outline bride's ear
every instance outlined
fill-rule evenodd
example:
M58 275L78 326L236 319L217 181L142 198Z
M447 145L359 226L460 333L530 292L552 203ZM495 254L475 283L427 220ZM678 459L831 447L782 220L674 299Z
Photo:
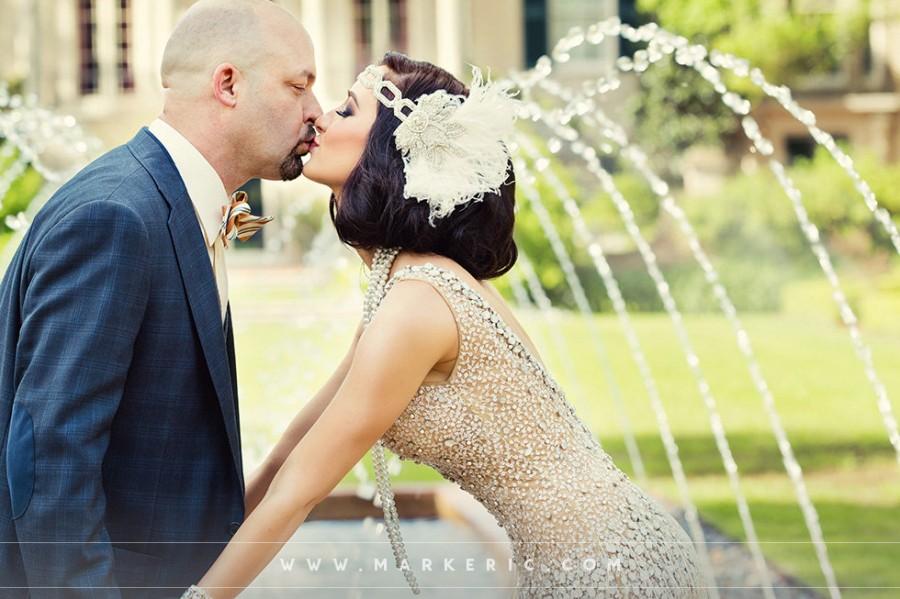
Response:
M237 105L237 94L236 87L241 78L241 73L235 66L229 63L222 63L216 67L213 73L213 94L217 101L226 106L233 108Z

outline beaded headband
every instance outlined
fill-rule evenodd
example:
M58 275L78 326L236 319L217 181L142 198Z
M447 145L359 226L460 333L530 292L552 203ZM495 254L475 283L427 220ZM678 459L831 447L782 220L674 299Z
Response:
M405 98L393 82L384 78L382 68L370 64L357 78L360 84L372 90L377 100L392 110L401 123L394 132L395 143L403 158L405 175L404 196L429 203L429 223L433 226L435 219L447 216L457 207L473 201L480 201L487 192L498 193L507 178L509 157L507 146L512 136L519 102L510 95L509 83L484 82L481 71L473 66L473 77L468 96L454 95L442 90L422 95L415 101Z

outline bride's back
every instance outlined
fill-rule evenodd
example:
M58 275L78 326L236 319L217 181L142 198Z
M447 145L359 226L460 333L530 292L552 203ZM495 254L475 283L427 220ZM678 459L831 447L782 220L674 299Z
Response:
M604 451L540 361L505 302L493 288L471 276L451 260L437 256L404 255L392 265L397 251L378 250L372 264L386 264L389 277L368 290L374 312L391 289L402 281L415 280L429 284L443 297L457 324L460 351L449 378L438 383L422 383L409 405L382 437L381 442L400 457L431 466L479 500L510 535L521 588L535 587L537 594L550 587L611 588L610 597L619 597L619 587L640 588L646 597L702 597L704 584L689 538L670 514L629 480ZM570 565L593 559L597 567L588 571Z
M507 305L489 285L476 279L452 261L442 257L401 254L394 262L383 288L371 290L374 315L395 286L410 281L425 283L442 297L457 326L458 352L451 369L438 381L424 381L407 408L385 434L384 440L402 456L430 464L447 477L465 485L489 476L509 490L526 481L543 480L545 489L554 486L545 476L557 476L558 459L575 458L567 472L574 477L576 464L584 462L585 453L600 449L587 427L578 419L558 385L537 357L531 344L509 324L515 321ZM379 250L375 260L392 260L393 251ZM469 489L478 497L482 493L473 486ZM509 496L519 512L519 500ZM435 318L419 312L416 318Z

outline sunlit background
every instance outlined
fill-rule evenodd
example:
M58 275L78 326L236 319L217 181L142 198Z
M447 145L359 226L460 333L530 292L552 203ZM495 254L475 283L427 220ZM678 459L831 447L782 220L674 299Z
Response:
M317 94L326 111L341 101L358 71L391 49L437 63L465 80L471 63L517 80L534 111L523 118L521 164L517 240L526 260L496 283L515 308L554 374L617 464L691 527L691 507L696 509L719 584L752 588L722 592L723 597L758 597L766 582L753 558L766 557L772 586L801 586L804 590L775 590L778 597L894 597L900 587L900 450L889 443L891 417L900 409L900 245L891 235L900 207L900 2L893 0L280 0L305 25L316 44ZM48 194L84 159L125 142L158 114L161 102L158 68L164 44L188 0L0 0L0 264L5 265L28 221ZM250 181L246 186L257 212L277 216L260 235L229 253L231 300L235 315L245 467L253 468L342 357L359 320L366 274L356 256L338 244L327 215L327 191L301 179L293 183ZM457 539L470 550L491 555L498 532L426 467L394 462L401 514L440 517L405 521L411 539ZM359 507L375 492L366 463L349 475L341 488L355 518L376 516L363 527L336 523L333 510L307 529L305 541L378 539L377 514ZM654 29L615 29L615 18L635 27L654 22L693 43L748 59L772 85L788 85L793 97L718 55L709 55L733 97L718 93L701 65L707 57L649 46ZM12 137L24 118L54 125L34 156ZM775 160L802 195L802 215L771 166ZM729 311L711 283L720 282L736 312ZM628 144L639 145L648 162L635 161ZM793 100L816 117L784 110ZM553 86L526 83L541 72ZM402 584L402 576L387 574L385 584ZM289 584L321 584L316 576Z

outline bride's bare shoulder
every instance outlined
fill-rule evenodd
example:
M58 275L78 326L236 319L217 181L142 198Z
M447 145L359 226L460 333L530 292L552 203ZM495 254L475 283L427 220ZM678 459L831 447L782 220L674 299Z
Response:
M458 331L454 315L443 295L429 282L416 279L402 279L395 282L388 291L381 303L366 334L378 336L393 336L399 334L411 341L415 339L416 343L427 342L430 350L437 350L440 356L455 355Z

